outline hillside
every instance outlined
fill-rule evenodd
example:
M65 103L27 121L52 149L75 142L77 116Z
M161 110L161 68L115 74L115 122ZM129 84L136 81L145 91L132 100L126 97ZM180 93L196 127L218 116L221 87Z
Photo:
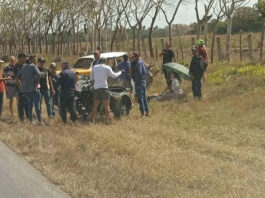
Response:
M25 123L20 123L16 117L13 118L7 115L7 104L5 104L5 113L1 119L0 139L31 163L52 181L75 198L100 197L197 197L205 198L222 197L263 197L265 193L265 151L265 111L264 70L262 66L225 66L210 66L209 81L203 84L203 92L204 96L202 101L194 101L191 94L190 82L183 82L188 97L181 101L171 101L151 104L151 118L140 119L136 103L130 116L121 120L115 120L111 127L100 124L91 126L83 122L73 124L63 125L58 117L51 121L45 117L46 127L31 126L27 128ZM164 89L164 79L160 74L156 79L148 94L160 92Z

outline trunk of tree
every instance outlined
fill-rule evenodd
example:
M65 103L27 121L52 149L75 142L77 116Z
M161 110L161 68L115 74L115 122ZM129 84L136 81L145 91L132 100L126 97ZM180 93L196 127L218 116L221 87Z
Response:
M139 23L138 28L138 32L137 47L138 53L141 54L141 35L142 27L142 23Z
M220 37L218 37L217 40L217 45L218 57L218 61L222 61L223 57L222 56L222 50Z
M169 37L169 42L172 48L172 43L173 45L172 40L172 23L169 23L168 25L168 29L169 33L168 31Z
M151 58L154 58L154 52L152 38L153 28L158 14L160 9L160 6L157 6L156 9L154 16L153 15L152 19L148 35L148 40L149 50Z
M231 42L232 26L232 17L231 17L227 19L227 28L226 43L226 57L229 62L231 62L231 51L232 53L231 46Z
M264 40L265 26L265 21L263 24L262 34L261 32L261 37L260 52L260 60L262 63L263 59L263 52Z
M252 36L250 33L248 36L248 45L249 51L248 49L249 54L249 58L252 62L253 60L253 51L252 40Z
M31 54L31 40L28 36L27 38L27 42L28 48L28 54ZM5 52L6 52L6 51L5 50Z
M76 37L75 24L74 25L75 22L73 18L72 20L72 47L73 45L72 50L72 54L75 55L76 55Z
M135 52L136 46L136 26L134 26L133 28L132 26L133 40L133 52Z
M48 37L46 33L45 38L45 53L48 54Z
M208 24L206 21L204 24L204 37L205 45L208 46Z
M112 52L113 50L114 44L116 37L118 29L118 27L117 25L113 33L113 35L111 41L110 51Z
M212 64L214 60L214 56L215 42L216 38L217 26L219 22L220 18L219 17L214 25L213 34L212 38L211 53L211 62Z
M42 36L40 34L38 40L39 49L39 53L42 54Z
M197 26L197 30L198 28L197 33L197 40L200 39L201 35L202 26L201 23L198 23Z
M181 39L181 36L178 28L178 24L176 27L177 27L177 32L179 40L181 50L182 60L183 61L184 61L184 57L183 46Z
M98 36L97 40L98 38L98 46L96 46L102 48L101 43L101 28L98 28L97 33L98 33L97 38Z
M242 30L240 30L240 62L242 63L243 58L242 55Z
M55 54L56 50L56 33L53 33L52 36L52 41L53 39L51 52L53 54Z

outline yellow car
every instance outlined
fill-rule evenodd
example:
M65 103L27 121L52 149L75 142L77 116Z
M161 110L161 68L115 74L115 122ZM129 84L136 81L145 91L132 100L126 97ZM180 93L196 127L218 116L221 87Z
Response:
M94 60L94 55L89 55L87 56L86 56L79 58L75 64L74 64L72 69L77 75L77 80L78 80L80 76L90 76L90 75L92 68L93 63L95 59ZM128 54L124 52L109 52L107 53L101 53L100 57L103 58L105 58L107 61L107 65L111 66L113 70L115 70L118 64L122 61L123 61L123 55ZM58 74L60 73L59 71Z

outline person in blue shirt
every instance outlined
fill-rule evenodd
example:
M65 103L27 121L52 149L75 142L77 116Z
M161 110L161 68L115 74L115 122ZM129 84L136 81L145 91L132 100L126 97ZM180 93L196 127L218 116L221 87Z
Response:
M129 60L129 56L127 54L123 55L123 57L124 61L118 64L118 67L121 72L122 70L122 73L120 77L121 81L122 81L122 85L126 88L128 88L132 91L131 79L130 74L131 65Z
M100 64L100 55L101 55L100 51L95 51L94 54L94 61L92 65L93 68L94 66Z
M133 78L135 85L135 90L139 105L141 114L141 117L148 116L149 116L149 108L147 99L146 94L146 80L148 73L147 68L145 64L140 58L139 54L137 53L133 53L131 59L132 57L132 61L135 65L134 72L133 70L132 77Z
M59 76L58 83L59 84L61 88L60 99L60 110L62 121L65 123L67 123L67 109L70 114L70 117L73 122L76 121L77 117L76 109L75 104L75 90L76 76L74 72L70 69L70 66L68 62L62 62L61 67L62 67L62 71Z

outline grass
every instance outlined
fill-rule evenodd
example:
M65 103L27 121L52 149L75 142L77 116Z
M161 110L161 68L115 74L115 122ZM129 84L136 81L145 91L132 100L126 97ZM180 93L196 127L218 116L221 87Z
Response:
M28 161L52 181L75 198L100 197L197 197L205 198L224 197L264 197L265 189L265 156L264 152L265 148L264 118L265 108L264 92L265 82L263 78L254 76L247 73L231 72L219 66L210 66L209 82L203 84L203 91L204 97L202 101L193 101L189 82L183 82L188 97L182 101L172 101L156 103L151 103L151 118L140 119L137 105L135 105L130 117L119 120L115 120L113 125L107 126L100 124L90 126L86 123L80 122L73 124L63 125L58 117L52 120L45 118L46 127L26 127L25 123L20 123L16 118L12 118L7 115L7 104L5 104L4 114L1 120L0 139ZM164 85L163 74L157 76L152 87L148 92L150 94L163 91ZM211 75L220 70L220 76L226 76L221 83L210 82ZM235 70L240 70L239 66L234 66Z

